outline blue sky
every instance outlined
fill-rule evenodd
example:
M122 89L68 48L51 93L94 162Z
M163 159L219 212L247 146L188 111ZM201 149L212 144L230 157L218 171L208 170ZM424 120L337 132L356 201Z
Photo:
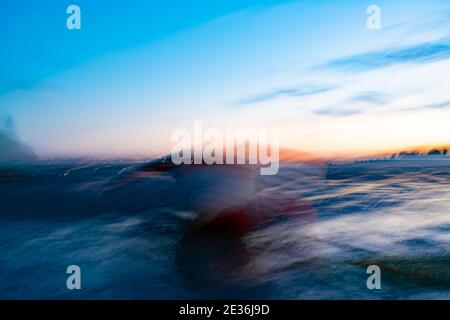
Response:
M1 51L2 73L0 92L30 87L46 77L65 69L70 68L110 52L146 44L180 31L194 27L217 17L256 5L260 7L283 2L278 0L212 1L192 1L134 0L131 6L128 1L109 1L105 0L89 1L51 0L47 1L27 0L2 2L0 14L1 38L5 50ZM68 32L65 27L66 9L70 4L77 4L82 8L83 26L86 22L83 32Z
M191 128L193 120L202 120L210 127L272 127L280 129L283 145L316 153L357 153L422 144L450 143L450 133L448 128L450 97L448 86L450 82L450 4L446 1L279 1L275 0L181 1L39 1L21 0L0 3L0 116L13 115L20 137L41 155L126 155L162 153L170 149L170 133L180 127ZM82 15L82 30L66 29L66 7L72 4L80 5ZM379 5L382 15L382 30L368 30L366 8L372 4Z

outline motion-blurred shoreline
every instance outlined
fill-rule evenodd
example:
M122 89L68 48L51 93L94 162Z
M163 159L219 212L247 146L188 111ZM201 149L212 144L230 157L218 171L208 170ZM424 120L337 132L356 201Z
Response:
M230 252L233 257L244 255L224 268L223 256L212 256L206 263L217 269L218 277L192 284L195 275L202 277L202 270L182 271L186 264L196 265L179 259L180 250L192 250L184 246L183 236L197 218L198 213L183 206L187 190L181 190L173 178L165 173L140 178L110 194L104 192L117 177L138 166L139 162L109 161L97 162L61 161L28 163L25 171L16 166L14 175L3 176L0 183L0 252L1 278L6 279L0 293L0 298L49 298L66 299L70 298L155 299L205 298L344 299L441 299L450 297L449 247L450 209L448 201L450 194L450 157L441 155L317 165L308 164L283 163L277 176L265 177L257 193L260 203L280 219L244 234L239 240L239 250ZM79 264L83 271L84 289L74 294L65 288L65 268L71 264ZM373 263L383 269L383 290L372 292L367 289L365 268ZM284 220L283 213L294 198L302 203L296 210L305 210L305 204L313 208L315 218L304 223L299 215Z

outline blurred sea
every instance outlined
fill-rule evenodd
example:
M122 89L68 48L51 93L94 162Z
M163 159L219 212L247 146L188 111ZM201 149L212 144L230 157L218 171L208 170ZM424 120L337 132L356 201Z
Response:
M238 247L221 256L211 255L206 263L218 272L211 278L198 262L184 256L184 250L190 250L183 241L186 231L199 214L181 205L192 190L179 189L172 176L160 175L137 179L112 192L105 190L133 164L120 162L76 163L60 161L33 165L14 171L5 171L0 176L0 299L194 299L198 298L289 299L450 299L450 159L436 160L391 160L317 166L288 164L282 166L278 175L261 178L258 197L272 202L299 199L314 211L314 219L282 218L245 234L239 241ZM66 288L66 267L73 264L81 266L82 289L70 291ZM366 267L375 264L382 269L382 290L368 290ZM274 216L282 214L281 209L273 209ZM230 257L237 260L230 264L224 261ZM185 265L190 265L189 272L184 272Z

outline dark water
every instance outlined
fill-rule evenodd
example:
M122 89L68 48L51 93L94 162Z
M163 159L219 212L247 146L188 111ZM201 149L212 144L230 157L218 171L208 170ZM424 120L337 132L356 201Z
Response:
M263 177L257 194L261 202L268 201L263 207L279 216L293 198L299 200L313 212L313 219L294 218L280 219L246 233L238 239L224 240L214 231L208 243L198 243L189 233L199 214L182 205L192 190L180 190L173 178L165 175L139 179L112 191L108 190L129 165L119 163L75 164L61 163L43 164L21 169L19 173L3 173L0 185L0 298L51 299L173 299L206 298L329 299L450 299L450 160L436 162L392 161L319 166L285 165L275 177ZM74 264L81 267L82 290L69 291L66 286L66 267ZM378 265L382 271L382 289L371 291L366 286L368 265Z

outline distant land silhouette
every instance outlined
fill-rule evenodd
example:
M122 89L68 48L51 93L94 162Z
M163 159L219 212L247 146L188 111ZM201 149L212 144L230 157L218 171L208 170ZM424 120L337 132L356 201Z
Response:
M391 157L393 159L399 159L407 157L416 157L437 156L448 156L448 149L447 147L444 147L440 148L434 148L424 152L416 151L400 151L402 152L392 154Z

